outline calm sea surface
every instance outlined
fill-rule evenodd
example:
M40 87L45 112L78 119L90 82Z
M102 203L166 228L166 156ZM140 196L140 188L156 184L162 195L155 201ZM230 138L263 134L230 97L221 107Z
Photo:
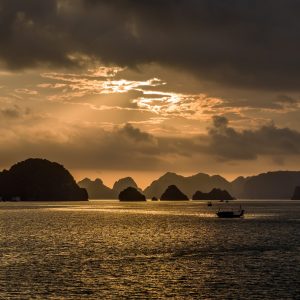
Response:
M300 299L300 201L239 201L247 211L244 219L217 219L215 212L222 203L207 207L205 202L173 202L121 203L114 201L93 201L86 203L0 203L0 299L195 299Z

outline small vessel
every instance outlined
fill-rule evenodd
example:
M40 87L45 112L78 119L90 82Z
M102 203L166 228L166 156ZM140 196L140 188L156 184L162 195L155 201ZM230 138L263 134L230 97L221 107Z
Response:
M208 203L207 201L207 206L212 206L212 202L210 200Z
M221 210L219 209L216 213L218 217L223 218L239 218L243 216L245 211L245 210L240 207L240 209L238 210Z

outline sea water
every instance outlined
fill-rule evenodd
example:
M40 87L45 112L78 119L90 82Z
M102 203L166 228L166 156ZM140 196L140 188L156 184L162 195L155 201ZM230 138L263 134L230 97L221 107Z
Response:
M167 202L121 203L114 201L96 201L73 203L0 203L0 299L197 299L300 299L300 201L237 201L233 204L215 203L209 208L205 202ZM228 206L238 207L241 203L247 214L241 219L218 219L215 214L218 208Z

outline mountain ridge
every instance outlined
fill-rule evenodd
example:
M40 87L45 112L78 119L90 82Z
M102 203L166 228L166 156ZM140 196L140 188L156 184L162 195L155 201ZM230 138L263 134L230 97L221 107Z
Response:
M175 173L167 172L158 179L153 181L149 186L145 188L144 193L148 198L155 197L159 198L166 188L171 185L175 185L185 194L190 198L191 198L195 191L200 190L207 192L214 188L219 188L229 190L230 188L230 183L226 179L219 175L210 175L203 173L197 173L197 174L185 177L181 175Z
M134 180L130 177L126 177L120 180L124 182L127 181L127 186L125 185L124 189L130 186L130 182L134 182L133 186L145 194L149 200L153 197L160 198L169 185L175 185L185 194L191 199L195 192L199 190L205 193L209 192L215 188L226 190L234 197L240 199L290 199L293 195L296 186L300 186L300 171L280 171L270 171L247 177L241 176L236 177L234 180L230 181L218 174L212 175L200 172L190 176L185 176L172 172L167 172L149 184L144 190L138 188ZM118 198L117 191L115 192L114 200Z
M94 179L96 180L92 180L89 178L83 178L85 179L79 181L78 184L81 188L85 188L87 191L90 199L98 200L113 199L118 199L120 193L124 190L129 187L132 187L136 189L140 192L142 192L142 190L138 187L136 183L133 179L132 177L125 177L118 180L114 183L113 188L110 188L104 184L102 180L99 178Z

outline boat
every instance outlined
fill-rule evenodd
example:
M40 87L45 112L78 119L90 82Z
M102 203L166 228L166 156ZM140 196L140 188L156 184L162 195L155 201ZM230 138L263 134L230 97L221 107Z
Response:
M210 200L208 203L207 201L207 206L212 206L212 202Z
M219 209L216 213L218 217L223 218L239 218L243 216L245 211L245 210L240 207L240 209L235 211L236 210L221 210Z

